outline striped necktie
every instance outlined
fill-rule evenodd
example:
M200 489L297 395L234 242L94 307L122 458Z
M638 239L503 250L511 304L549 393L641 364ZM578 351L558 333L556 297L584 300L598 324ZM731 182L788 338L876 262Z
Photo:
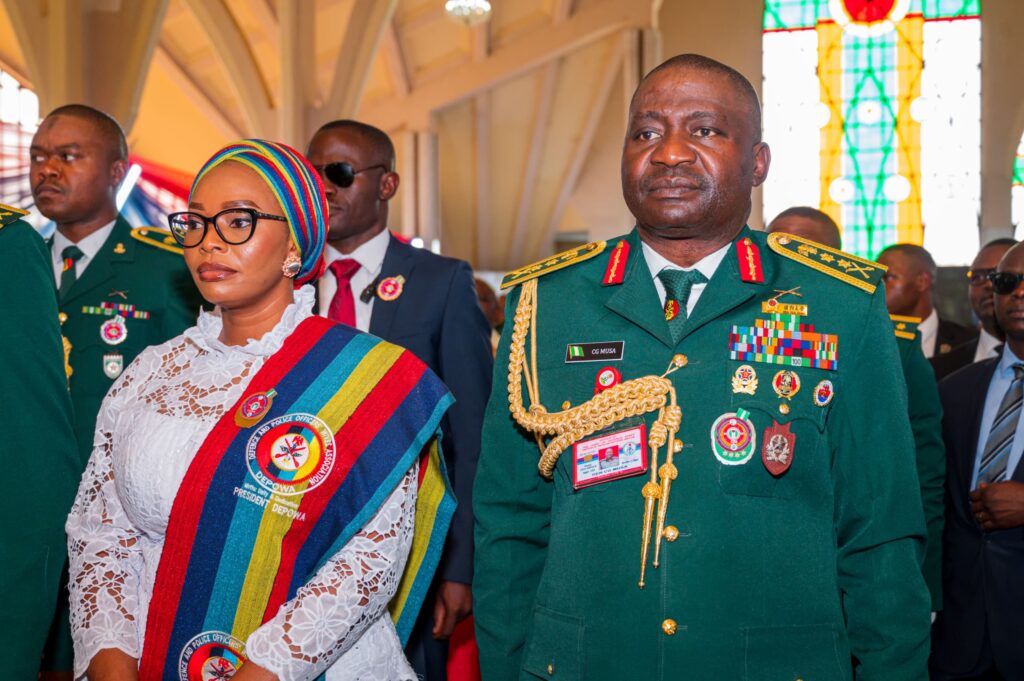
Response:
M77 261L83 257L84 253L80 248L75 245L69 245L62 250L61 255L63 262L63 267L60 279L59 294L60 299L63 300L77 279L76 266Z
M1016 363L1012 365L1014 378L1001 402L989 433L979 466L977 484L997 482L1005 476L1007 465L1019 419L1024 398L1024 363Z
M693 285L707 283L708 279L698 270L690 270L664 269L657 274L666 290L665 315L673 340L676 344L681 339L687 316L687 304Z

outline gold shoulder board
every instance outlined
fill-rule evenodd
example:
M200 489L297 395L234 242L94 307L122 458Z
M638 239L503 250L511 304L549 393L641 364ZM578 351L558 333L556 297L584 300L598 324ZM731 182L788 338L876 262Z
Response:
M601 253L606 247L606 241L598 241L573 249L568 250L545 259L507 273L503 279L500 286L502 290L510 288L529 280L589 259L594 257Z
M804 238L781 232L768 235L768 243L771 250L783 256L801 263L869 293L874 293L887 268L875 262L863 259Z
M184 249L178 245L176 241L169 231L164 229L148 226L133 228L131 231L131 236L138 241L179 255L183 255Z
M20 219L24 216L29 214L28 212L5 204L0 204L0 229L5 226Z
M897 338L909 340L913 340L917 338L918 325L921 323L922 319L918 317L905 316L899 315L889 315L894 325L894 333Z

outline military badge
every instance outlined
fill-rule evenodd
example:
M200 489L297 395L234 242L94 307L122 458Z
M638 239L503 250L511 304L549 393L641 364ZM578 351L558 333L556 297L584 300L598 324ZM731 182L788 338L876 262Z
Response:
M670 299L665 302L664 313L666 321L672 321L679 313L680 307L678 301Z
M788 370L781 370L775 374L772 383L773 388L777 395L781 398L789 400L799 392L800 388L800 378L795 372Z
M404 289L404 284L405 280L403 276L399 275L394 277L389 277L382 279L377 288L377 296L382 300L389 302L396 300L402 293Z
M744 393L742 394L754 395L758 386L758 381L756 372L752 366L745 364L737 368L732 379L732 392L735 394Z
M772 426L763 432L762 462L769 473L775 477L779 477L788 471L792 463L793 454L796 436L791 432L789 423L781 424L774 421Z
M119 353L109 353L103 355L103 366L104 374L109 378L113 380L119 377L124 368L124 357Z
M822 380L815 386L813 398L815 406L820 407L825 407L831 402L834 396L834 387L831 381L827 380Z
M758 362L795 367L807 367L835 371L837 367L838 335L817 332L813 325L800 323L798 315L772 314L770 319L756 319L753 326L735 325L731 327L729 339L730 359L751 362Z
M110 345L118 345L124 342L127 337L127 325L124 318L119 315L115 315L100 325L100 335L103 341Z
M573 486L578 489L603 482L643 473L647 470L646 427L641 425L575 443L573 447Z
M612 367L607 367L600 370L597 375L595 382L595 394L619 384L622 380L621 373L616 369Z
M740 408L736 413L726 413L717 418L711 427L711 442L714 453L719 462L725 465L739 465L747 463L752 456L755 449L756 439L756 432L753 424L749 419L749 412Z
M261 420L269 410L276 395L276 391L272 389L267 391L255 393L245 398L235 413L234 422L240 427L245 428L253 426Z
M125 247L123 243L117 243L113 251L116 254L120 255L126 253Z
M630 249L629 244L624 238L612 249L602 282L602 285L618 285L623 282L625 266L628 260L628 256Z
M748 236L737 242L736 248L741 278L742 281L750 283L762 283L764 279L759 250L756 244Z

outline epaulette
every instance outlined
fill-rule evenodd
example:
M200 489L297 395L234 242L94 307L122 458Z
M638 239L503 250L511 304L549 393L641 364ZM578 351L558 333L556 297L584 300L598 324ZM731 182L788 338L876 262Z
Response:
M801 237L777 231L768 236L769 247L778 254L801 263L869 293L874 293L887 268L877 263L854 256L850 254Z
M598 241L573 249L568 250L558 254L510 272L505 275L500 286L502 290L510 288L529 280L589 259L599 255L606 247L606 241Z
M20 219L24 216L29 214L28 212L5 204L0 204L0 229L7 225Z
M168 230L162 229L155 227L145 226L131 229L131 236L138 241L179 255L183 255L184 250L177 242Z
M918 325L922 322L922 318L909 316L895 315L889 315L894 325L894 333L897 338L908 340L915 340L917 337Z

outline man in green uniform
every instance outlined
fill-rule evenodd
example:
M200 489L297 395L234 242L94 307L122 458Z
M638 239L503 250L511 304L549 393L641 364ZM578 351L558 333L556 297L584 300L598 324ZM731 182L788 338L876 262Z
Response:
M765 181L771 154L760 138L760 108L750 83L727 66L695 54L672 58L644 79L632 100L622 163L624 197L638 224L626 237L593 244L508 274L509 300L474 493L477 551L474 602L483 677L490 681L542 679L917 680L926 680L930 599L919 569L925 530L914 467L906 398L877 265L799 238L757 233L746 227L751 189Z
M82 469L72 428L72 413L64 367L64 354L59 327L56 293L52 278L49 255L43 240L30 225L18 219L25 212L0 205L0 272L0 300L4 301L4 322L0 327L0 394L7 396L2 414L3 434L1 449L7 462L16 463L19 473L3 493L0 529L0 625L0 657L5 679L35 679L57 600L58 584L66 554L65 523Z
M74 427L83 466L92 451L95 422L102 399L126 366L145 348L178 335L196 321L200 299L172 237L152 228L131 228L116 209L116 193L127 170L127 145L119 124L106 114L85 105L66 105L51 112L40 125L31 144L30 180L35 203L42 214L56 223L56 231L50 244L53 276L58 287L63 335L71 342L69 383L74 411ZM45 666L60 670L71 669L70 635L66 632L66 612L63 616L65 632L48 646L53 655Z
M944 484L946 468L945 451L941 433L942 409L934 373L922 350L917 328L920 318L891 315L908 395L909 416L914 438L918 479L928 534L928 538L922 571L931 596L933 613L942 609L941 573L942 569L942 536L944 524ZM805 238L836 249L841 249L841 239L838 227L831 217L819 210L809 207L793 207L783 211L771 221L767 229L768 234L780 232Z

